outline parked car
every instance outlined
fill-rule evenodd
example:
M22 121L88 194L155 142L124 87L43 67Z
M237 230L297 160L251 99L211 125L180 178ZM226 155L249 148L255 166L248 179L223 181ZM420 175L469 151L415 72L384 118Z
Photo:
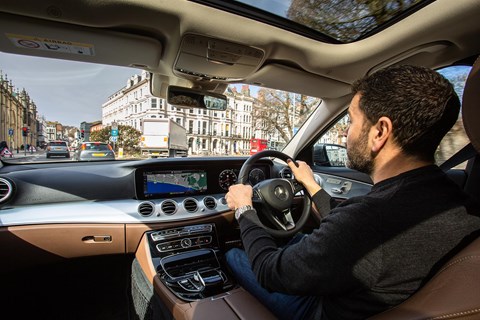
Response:
M83 142L76 150L74 154L74 160L82 161L95 160L115 160L115 154L112 148L108 143L98 142Z
M49 158L53 156L61 156L66 158L70 158L70 152L66 141L51 141L47 143L46 154L46 158Z
M1 318L6 319L180 319L274 319L273 315L232 276L224 261L227 250L243 246L234 212L227 207L225 196L230 186L238 182L257 184L273 178L292 179L292 172L284 161L287 157L308 162L321 186L338 204L369 192L373 184L369 176L346 167L315 160L318 144L338 143L348 126L347 111L352 97L351 85L355 80L389 66L410 64L436 69L451 80L461 95L472 66L480 53L480 4L478 0L327 0L255 1L181 0L169 1L147 0L1 0L0 5L0 141L7 141L15 157L0 159L0 236ZM474 252L446 266L425 285L406 302L390 310L398 316L376 315L385 319L478 319L480 315L478 252ZM436 152L437 160L451 178L476 199L480 199L478 152L471 153L465 162L452 168L449 161L470 142L480 142L478 135L467 136L463 127L480 128L478 112L459 119ZM58 158L46 160L41 153L19 155L20 145L57 139L110 141L133 157L106 161L68 161ZM171 118L187 130L187 158L139 159L142 118ZM288 213L296 227L301 216L307 217L300 231L307 234L321 225L321 215L307 203L309 198L299 193ZM250 140L254 137L268 140L271 146L282 147L283 159L266 157L249 166ZM46 157L70 157L66 141L52 141L47 145ZM422 243L427 234L419 233L416 245L419 255L430 249ZM108 150L87 151L91 159L106 159ZM476 262L452 277L448 271L471 261ZM28 135L22 137L21 127L29 127ZM77 160L85 157L79 145ZM272 229L274 224L260 219Z

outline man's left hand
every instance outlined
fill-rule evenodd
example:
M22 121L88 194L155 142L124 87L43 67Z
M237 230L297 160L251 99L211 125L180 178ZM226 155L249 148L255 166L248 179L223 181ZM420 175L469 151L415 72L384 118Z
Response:
M240 207L247 205L252 205L252 201L253 191L250 185L237 184L229 187L229 191L225 197L227 204L230 209L235 210Z

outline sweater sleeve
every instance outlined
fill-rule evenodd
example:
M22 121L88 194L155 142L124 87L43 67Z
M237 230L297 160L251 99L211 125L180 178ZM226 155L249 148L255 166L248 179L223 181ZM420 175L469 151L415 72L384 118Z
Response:
M331 197L325 190L321 189L315 193L311 198L317 209L322 219L326 217L330 212L332 208L331 203L332 205Z

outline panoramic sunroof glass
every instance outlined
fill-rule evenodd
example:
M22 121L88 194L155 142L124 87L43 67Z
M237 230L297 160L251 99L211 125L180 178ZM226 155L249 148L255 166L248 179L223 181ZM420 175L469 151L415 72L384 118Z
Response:
M431 2L431 0L234 0L236 1L266 12L289 20L314 30L328 36L341 42L351 42L363 38L373 30L384 26L396 18L407 12L417 5Z

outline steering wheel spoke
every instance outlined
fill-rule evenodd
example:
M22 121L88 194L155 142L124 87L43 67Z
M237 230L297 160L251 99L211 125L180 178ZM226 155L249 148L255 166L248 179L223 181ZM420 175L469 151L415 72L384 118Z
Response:
M292 188L294 192L294 194L296 194L301 191L305 190L304 186L295 179L288 179L288 180L292 186Z
M293 230L296 226L292 216L291 211L292 210L288 209L287 210L276 215L273 215L273 220L274 224L280 228L282 230L288 231Z

